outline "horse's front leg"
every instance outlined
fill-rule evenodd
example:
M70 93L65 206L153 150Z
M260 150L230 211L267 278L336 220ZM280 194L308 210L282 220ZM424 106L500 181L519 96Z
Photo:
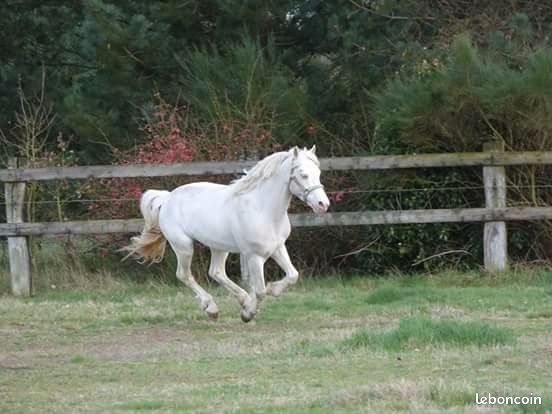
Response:
M250 286L249 275L249 271L247 261L247 256L241 252L240 257L240 262L241 276L242 282L246 284L248 286Z
M283 243L271 256L284 271L286 275L284 278L278 281L269 283L266 288L266 294L273 296L280 296L281 294L287 287L296 283L298 279L299 274L297 270L291 262L287 249Z
M248 281L250 288L250 292L251 304L244 304L241 314L241 317L244 322L249 322L256 315L259 302L264 298L266 289L264 275L264 264L266 259L261 256L252 254L254 255L242 255L241 258L244 262L242 272L245 271L248 273L241 275Z

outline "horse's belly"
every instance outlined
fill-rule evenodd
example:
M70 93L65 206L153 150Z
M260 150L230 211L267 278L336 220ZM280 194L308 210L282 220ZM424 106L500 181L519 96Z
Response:
M208 237L202 237L202 235L197 235L196 237L192 237L200 243L210 248L222 251L233 253L239 253L239 249L233 241L224 240L223 238L219 239L215 239Z

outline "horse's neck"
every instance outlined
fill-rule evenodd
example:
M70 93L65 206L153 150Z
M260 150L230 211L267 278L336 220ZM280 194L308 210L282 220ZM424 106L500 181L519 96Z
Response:
M276 174L263 182L254 190L253 190L258 198L260 206L262 206L263 211L271 213L274 217L278 218L286 213L289 207L291 199L291 194L289 190L289 177L291 168L286 161L280 171Z

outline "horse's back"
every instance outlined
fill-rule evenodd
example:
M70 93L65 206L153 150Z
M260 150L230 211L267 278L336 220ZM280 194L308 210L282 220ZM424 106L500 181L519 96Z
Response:
M170 194L183 194L194 193L198 194L207 191L222 191L228 188L227 185L209 182L194 182L196 183L191 183L180 186L174 189Z
M183 214L208 213L217 208L222 207L226 202L228 198L227 191L228 186L209 182L199 182L179 186L171 192L166 205L166 209L176 213Z

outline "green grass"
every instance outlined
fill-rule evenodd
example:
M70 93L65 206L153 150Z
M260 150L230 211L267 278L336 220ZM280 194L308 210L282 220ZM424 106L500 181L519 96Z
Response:
M333 277L305 280L279 298L267 298L253 323L241 323L238 303L219 287L202 283L217 301L221 312L219 321L211 323L199 308L190 291L181 286L159 283L138 283L105 277L95 284L91 275L83 288L61 288L55 279L43 284L32 299L17 299L0 292L0 413L86 412L93 413L153 412L158 413L216 412L239 413L395 413L399 412L458 413L480 412L475 403L475 393L538 395L545 401L541 407L519 406L492 411L544 413L552 410L552 332L550 328L550 305L552 298L552 273L542 269L516 271L499 277L470 273L444 273L435 275L343 278Z
M430 388L428 398L439 406L444 408L448 407L461 406L468 406L473 403L474 396L472 391L465 389L448 389L438 385L434 385Z
M449 320L435 321L420 317L407 317L401 319L397 328L387 331L370 331L363 328L342 342L347 348L372 347L387 350L395 351L408 348L416 348L440 345L465 346L474 345L479 347L511 344L514 340L513 332L509 329L502 328L479 322L461 322Z
M541 405L528 405L522 404L518 406L513 407L512 411L527 414L547 414L552 413L552 400L546 398Z
M76 364L91 364L95 362L94 358L84 354L76 354L71 357L70 362Z
M124 410L133 411L155 411L166 407L166 402L161 400L142 400L138 401L134 401L119 405L117 408Z
M366 297L366 304L384 304L386 305L392 302L396 302L407 301L411 303L414 301L421 302L419 301L432 302L445 302L445 297L440 292L433 288L415 287L405 287L385 286L376 289Z

